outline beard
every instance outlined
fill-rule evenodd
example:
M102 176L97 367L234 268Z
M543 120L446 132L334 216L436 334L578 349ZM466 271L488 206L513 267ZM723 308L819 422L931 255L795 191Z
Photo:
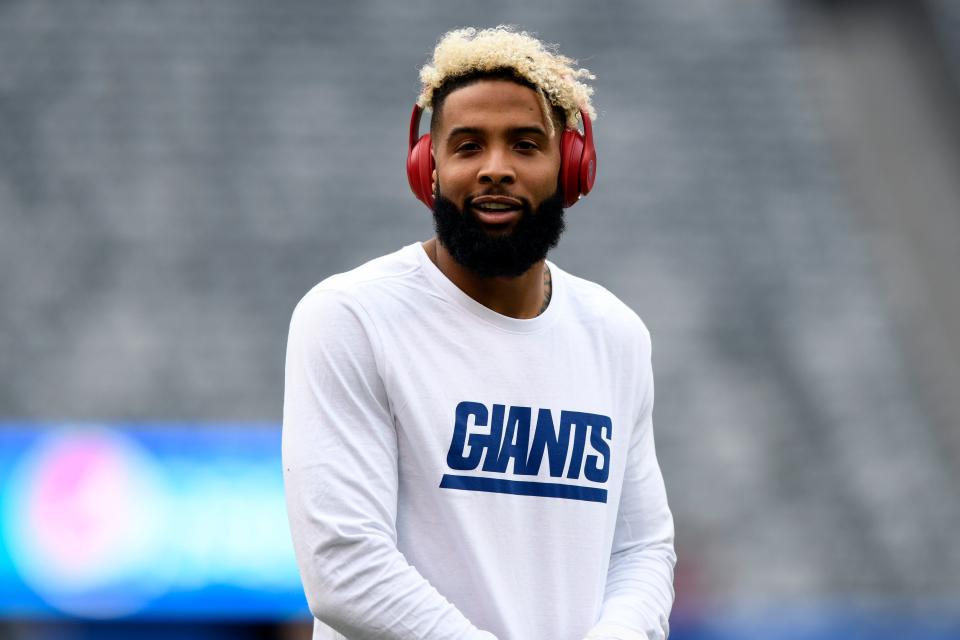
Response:
M556 246L565 227L560 189L545 200L534 211L527 199L522 199L522 214L511 231L500 234L490 233L472 212L473 195L466 198L463 210L441 195L436 193L433 211L435 227L438 239L460 265L481 277L516 277L525 273L535 264L545 258L549 250Z

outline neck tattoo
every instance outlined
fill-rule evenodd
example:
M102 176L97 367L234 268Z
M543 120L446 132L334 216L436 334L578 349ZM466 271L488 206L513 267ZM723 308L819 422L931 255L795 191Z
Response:
M544 265L544 274L543 278L544 292L544 301L538 315L542 314L547 308L550 302L552 295L552 277L548 266Z

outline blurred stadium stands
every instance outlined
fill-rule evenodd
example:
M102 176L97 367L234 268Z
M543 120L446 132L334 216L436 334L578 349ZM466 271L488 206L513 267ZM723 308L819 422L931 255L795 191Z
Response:
M23 423L180 421L192 424L280 420L286 323L297 299L319 279L433 234L429 213L409 194L403 169L409 109L417 91L417 70L442 32L455 26L515 23L535 32L596 73L598 177L596 192L568 212L568 232L552 258L566 269L604 284L638 311L653 331L657 389L657 445L677 525L678 567L674 638L960 638L960 94L960 4L948 0L751 2L747 0L560 2L193 2L7 0L0 11L0 419ZM0 638L148 637L140 626L22 620L5 611ZM272 625L254 627L169 627L175 637L293 637L304 629Z

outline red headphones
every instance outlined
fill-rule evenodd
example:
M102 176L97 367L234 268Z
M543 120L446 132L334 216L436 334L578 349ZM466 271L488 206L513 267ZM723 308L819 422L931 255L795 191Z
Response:
M562 135L561 148L560 184L562 191L564 208L569 207L576 203L582 195L587 195L594 185L596 173L596 155L590 118L584 111L580 110L584 130L583 134L575 130L565 129ZM409 136L409 150L406 167L409 184L415 196L432 210L434 202L434 196L432 188L432 173L435 167L431 149L431 138L429 132L419 137L419 125L423 110L419 105L415 105L411 116Z

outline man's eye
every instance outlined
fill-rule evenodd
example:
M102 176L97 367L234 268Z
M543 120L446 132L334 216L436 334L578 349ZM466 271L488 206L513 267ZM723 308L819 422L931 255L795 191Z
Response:
M458 152L468 152L475 151L479 149L479 144L472 142L467 142L458 146L457 149Z
M524 140L522 141L518 141L515 146L520 150L534 150L538 148L534 142Z

